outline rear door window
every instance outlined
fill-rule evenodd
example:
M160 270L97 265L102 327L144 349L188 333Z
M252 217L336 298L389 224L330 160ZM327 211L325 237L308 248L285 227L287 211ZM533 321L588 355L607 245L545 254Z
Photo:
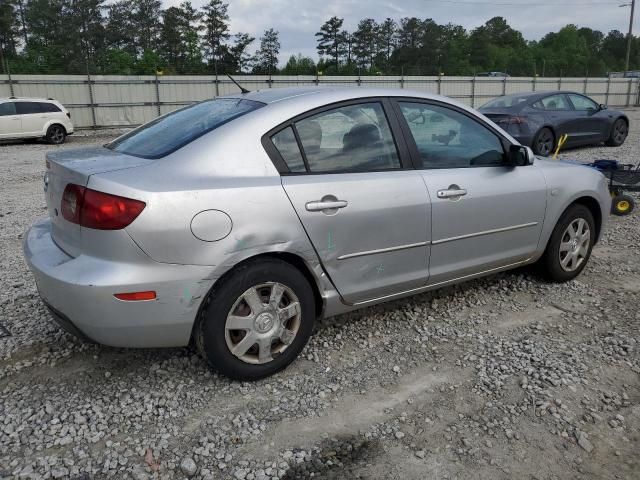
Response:
M40 108L40 103L36 102L16 102L16 109L18 114L31 114L42 113L42 110Z
M545 110L570 110L571 107L567 100L566 96L563 94L558 94L547 97L540 100Z
M372 171L400 169L401 165L395 143L382 104L376 102L344 106L322 112L298 121L295 125L311 173L328 173Z
M241 99L224 98L201 102L176 111L154 120L106 145L106 147L118 152L149 159L155 159L163 157L175 151L207 133L231 121L265 105L264 103Z
M15 115L16 113L16 107L14 102L7 102L3 103L0 103L0 116L4 116Z

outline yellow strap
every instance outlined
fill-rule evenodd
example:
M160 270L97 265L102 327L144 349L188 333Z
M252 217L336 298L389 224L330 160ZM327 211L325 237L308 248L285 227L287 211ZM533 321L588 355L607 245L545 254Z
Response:
M562 147L566 142L568 138L568 134L564 134L559 138L556 150L553 157L554 160L557 159L557 156L559 152Z

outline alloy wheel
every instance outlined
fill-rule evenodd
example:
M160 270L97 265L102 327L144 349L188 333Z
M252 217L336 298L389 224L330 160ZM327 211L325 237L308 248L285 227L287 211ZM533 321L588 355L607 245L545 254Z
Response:
M244 362L252 364L264 364L270 362L284 351L294 340L301 326L301 308L299 300L291 288L276 282L269 282L250 287L235 301L227 316L225 324L225 338L227 346L232 354Z
M591 234L588 222L582 218L576 218L568 226L562 236L559 251L559 258L560 264L563 270L568 272L572 272L578 269L586 259L588 254L591 240Z
M622 143L626 138L628 130L626 123L622 120L618 120L614 127L614 132L613 136L616 143Z
M64 139L64 133L61 127L52 127L51 132L49 137L52 143L58 144L61 143Z
M541 132L536 141L537 145L537 150L540 155L546 156L550 154L553 148L554 140L553 136L551 132L546 129Z

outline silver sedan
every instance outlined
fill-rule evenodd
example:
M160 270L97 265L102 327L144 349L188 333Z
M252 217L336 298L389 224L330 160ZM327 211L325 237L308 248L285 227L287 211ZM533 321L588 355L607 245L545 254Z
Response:
M26 233L23 248L42 298L62 327L80 337L104 344L123 347L181 347L193 341L212 367L234 379L257 379L281 370L294 360L307 343L316 319L536 262L552 281L571 281L585 268L593 246L602 235L611 205L604 175L586 166L540 159L476 111L443 97L408 91L358 88L272 89L205 101L165 115L99 148L48 152L44 188L49 215Z

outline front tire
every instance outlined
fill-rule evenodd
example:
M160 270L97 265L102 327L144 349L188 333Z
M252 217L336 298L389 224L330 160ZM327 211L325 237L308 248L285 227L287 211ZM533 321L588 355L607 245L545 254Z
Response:
M213 369L232 379L247 381L256 380L269 376L285 368L299 355L311 335L315 318L315 298L309 281L297 268L281 260L268 258L240 266L211 291L201 311L195 333L195 340L201 354Z
M609 137L606 142L606 145L614 147L621 146L625 141L628 135L629 128L627 122L622 118L618 118L614 123Z
M585 267L590 257L595 239L596 231L593 216L588 208L579 204L574 204L563 213L555 227L542 258L540 262L544 275L550 280L556 282L567 282L578 276Z
M533 152L537 155L545 156L549 156L553 151L555 146L555 137L553 131L546 127L540 130L535 136L533 141L532 148Z
M66 131L63 126L58 124L54 124L49 127L46 133L45 137L48 143L53 144L61 144L65 142L66 136Z

